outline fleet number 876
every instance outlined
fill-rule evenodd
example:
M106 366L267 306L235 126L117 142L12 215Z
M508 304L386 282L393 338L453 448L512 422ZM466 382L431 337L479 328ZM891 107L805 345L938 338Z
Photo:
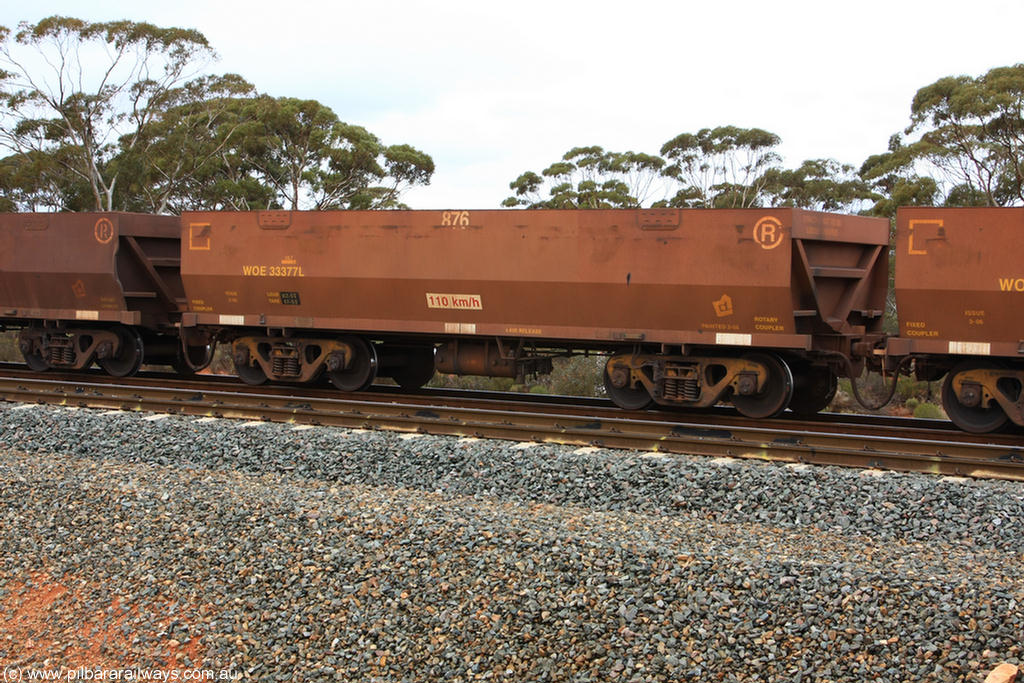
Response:
M469 211L444 211L442 214L442 226L461 226L465 227L470 225L469 215Z

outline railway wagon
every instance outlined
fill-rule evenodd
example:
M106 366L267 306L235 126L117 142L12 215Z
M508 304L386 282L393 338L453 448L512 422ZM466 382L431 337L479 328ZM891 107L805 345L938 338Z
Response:
M364 389L377 375L393 377L402 386L420 386L437 370L449 373L512 376L549 370L554 356L593 350L609 353L604 380L610 396L620 406L639 409L653 401L668 405L707 406L729 399L747 416L773 416L788 407L813 413L831 401L836 375L868 355L879 339L887 281L888 221L789 209L709 210L638 210L329 211L195 212L182 214L182 277L189 305L182 317L182 331L207 330L230 343L239 376L247 382L280 381L309 382L324 374L342 391Z
M26 362L32 369L81 369L96 362L110 374L118 376L133 374L142 362L144 346L151 362L176 364L179 345L177 327L186 304L180 276L180 221L175 217L120 213L24 213L0 215L0 326L20 330L19 345Z
M900 322L900 337L888 340L889 354L914 357L917 378L932 381L946 375L942 390L943 407L951 420L963 430L980 433L997 429L1010 420L1024 427L1024 308L1024 265L1020 243L1024 235L1024 208L914 208L898 209L895 254L895 292Z

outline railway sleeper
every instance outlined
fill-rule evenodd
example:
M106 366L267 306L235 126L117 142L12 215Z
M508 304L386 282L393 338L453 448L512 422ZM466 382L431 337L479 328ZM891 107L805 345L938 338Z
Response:
M750 417L772 417L784 411L793 395L793 376L785 361L774 353L749 353L739 357L695 356L667 356L656 354L616 354L607 361L605 371L605 384L608 395L619 406L628 409L646 408L652 401L661 405L701 408L711 406L728 399L744 414Z

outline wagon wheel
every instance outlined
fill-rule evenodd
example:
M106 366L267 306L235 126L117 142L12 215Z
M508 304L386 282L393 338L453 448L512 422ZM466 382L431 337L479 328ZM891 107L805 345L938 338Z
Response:
M328 369L326 374L334 386L342 391L351 392L363 390L371 386L377 374L378 362L376 351L373 345L357 337L346 337L339 340L351 346L353 355L348 367L335 370Z
M179 346L175 357L171 364L173 369L180 375L184 377L193 377L199 371L208 367L212 361L216 345L212 343L198 346L191 346L183 343ZM195 355L197 351L201 351L201 358L197 361Z
M131 328L120 326L114 329L120 340L120 348L116 356L97 360L101 368L110 375L116 377L125 377L133 375L137 372L143 361L143 342L138 332Z
M171 367L176 374L183 378L191 378L195 377L196 371L183 359L180 354L171 361Z
M768 378L761 393L749 395L733 394L732 404L745 416L756 419L775 417L784 411L789 404L793 394L793 377L787 364L776 355L765 353L753 353L744 355L743 359L764 365L768 371Z
M993 401L988 408L967 406L961 403L953 387L953 380L957 374L977 369L987 369L993 367L983 362L975 361L964 361L955 366L946 376L942 389L942 404L947 415L956 426L965 431L972 433L986 433L1001 428L1007 421L1007 415L999 405Z
M36 372L42 372L50 369L49 364L41 353L29 347L28 351L23 349L22 354L26 364L30 369Z
M609 374L607 363L603 374L605 390L608 396L616 406L626 410L642 410L647 408L652 404L653 400L650 394L645 387L641 386L637 388L629 385L618 387L614 384ZM621 368L618 372L629 372Z
M414 347L407 349L405 353L407 360L405 364L392 370L391 375L395 382L403 389L412 390L420 388L428 382L435 374L434 346L427 347Z
M825 408L832 402L837 390L837 377L828 367L808 366L794 373L794 382L793 395L788 406L792 412L801 416L813 416Z
M245 383L252 386L258 386L267 382L268 378L259 363L246 363L236 363L235 370L238 377Z

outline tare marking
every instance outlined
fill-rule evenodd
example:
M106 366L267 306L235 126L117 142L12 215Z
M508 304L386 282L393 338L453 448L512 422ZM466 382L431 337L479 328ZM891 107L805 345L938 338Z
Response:
M469 310L482 310L482 300L480 295L474 294L455 294L433 293L426 293L427 308L436 309Z

